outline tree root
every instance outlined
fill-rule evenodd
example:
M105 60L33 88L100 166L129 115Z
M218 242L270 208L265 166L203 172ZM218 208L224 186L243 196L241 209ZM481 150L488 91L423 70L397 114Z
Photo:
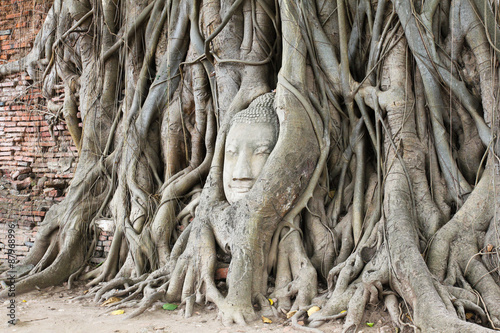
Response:
M316 333L323 333L322 331L316 328L312 327L308 327L301 325L298 324L298 320L302 317L307 314L307 310L304 308L300 308L290 319L292 324L293 325L291 326L300 331Z
M317 275L316 271L309 260L302 245L302 237L298 231L285 228L281 233L281 238L278 251L278 259L276 273L276 284L275 291L269 296L278 298L278 310L287 312L292 311L296 311L300 308L310 304L317 292ZM293 304L290 300L294 298Z
M335 288L326 303L321 310L313 314L310 318L311 324L315 327L319 325L330 318L346 311L347 313L343 330L347 332L358 327L361 323L365 308L368 303L374 304L378 303L383 291L383 285L389 283L389 275L388 260L386 251L381 248L370 260L367 264L360 264L359 259L357 265L353 266L349 265L345 265L341 271ZM357 272L351 269L355 267L363 267L359 277ZM361 258L358 254L355 258Z
M100 302L107 299L112 296L118 296L114 293L110 295L105 295L107 292L122 286L126 287L131 285L133 286L140 282L144 281L148 275L145 274L136 279L126 278L117 278L107 283L99 289L99 291L95 293L94 300L96 302Z
M144 297L138 306L136 310L127 316L126 319L133 318L141 314L152 306L156 301L161 300L165 297L166 291L168 286L168 282L158 288L154 288L145 287L144 292Z

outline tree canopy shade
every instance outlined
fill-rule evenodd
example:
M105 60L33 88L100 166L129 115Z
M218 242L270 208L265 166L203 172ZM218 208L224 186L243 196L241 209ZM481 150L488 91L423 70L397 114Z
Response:
M500 221L498 108L500 36L498 2L474 0L435 1L303 0L56 0L30 54L20 61L0 66L1 75L25 69L42 84L45 96L52 97L56 85L64 84L64 105L49 104L50 111L62 113L79 151L79 162L66 199L48 212L32 251L22 264L32 271L17 281L16 290L22 292L80 278L95 286L91 294L98 301L114 296L124 297L119 306L141 297L133 317L160 300L185 302L187 316L191 315L194 303L214 302L225 324L250 322L256 315L254 304L265 314L293 313L294 324L313 303L322 309L306 318L310 330L332 319L345 316L344 331L356 330L368 303L384 303L396 327L427 332L480 332L500 328L500 289L499 269ZM108 258L99 268L86 269L98 237L97 220L112 219L115 232ZM229 267L225 286L215 285L215 269ZM280 125L261 119L269 112L276 113ZM402 319L401 309L412 314ZM278 300L271 307L268 297Z

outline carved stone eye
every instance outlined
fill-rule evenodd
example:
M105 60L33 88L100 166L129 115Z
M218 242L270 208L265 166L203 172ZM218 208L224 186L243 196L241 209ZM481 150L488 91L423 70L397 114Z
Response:
M226 155L231 156L236 156L237 154L237 153L236 149L232 148L228 148L226 151Z
M269 155L271 151L271 149L267 146L261 146L263 147L259 147L254 151L254 155Z

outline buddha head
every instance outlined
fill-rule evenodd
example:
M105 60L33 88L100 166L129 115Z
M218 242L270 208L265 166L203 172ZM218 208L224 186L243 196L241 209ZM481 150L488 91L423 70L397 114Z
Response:
M226 138L223 177L224 193L230 205L243 198L250 190L256 181L277 141L279 130L279 122L273 106L274 102L274 93L268 93L258 97L250 104L248 108L239 112L232 118L229 131Z

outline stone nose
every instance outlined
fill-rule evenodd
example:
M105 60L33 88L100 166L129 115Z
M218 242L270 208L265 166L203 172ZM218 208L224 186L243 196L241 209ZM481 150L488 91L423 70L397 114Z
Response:
M243 149L239 152L238 156L237 161L234 168L233 175L233 180L249 180L253 179L253 175L251 167L251 156L248 155L250 154L247 150L247 149Z

